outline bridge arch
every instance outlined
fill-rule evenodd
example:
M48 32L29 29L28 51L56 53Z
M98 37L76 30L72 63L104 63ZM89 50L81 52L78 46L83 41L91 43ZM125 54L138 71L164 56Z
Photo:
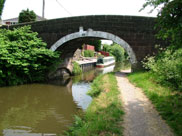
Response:
M65 67L59 67L61 68L57 68L56 71L50 72L48 75L48 79L51 80L57 78L61 78L59 77L63 78L64 76L67 77L72 75L71 70L69 68ZM67 83L66 80L65 83Z
M54 51L56 50L65 43L72 40L79 38L86 37L91 37L100 38L104 39L111 40L116 43L120 45L125 49L128 54L130 58L130 61L132 65L132 67L135 67L137 63L136 55L135 54L133 50L127 42L122 39L118 36L115 35L111 33L100 31L95 31L91 29L89 29L86 31L83 30L83 26L82 28L81 26L79 32L75 32L67 35L61 38L50 47L50 50Z

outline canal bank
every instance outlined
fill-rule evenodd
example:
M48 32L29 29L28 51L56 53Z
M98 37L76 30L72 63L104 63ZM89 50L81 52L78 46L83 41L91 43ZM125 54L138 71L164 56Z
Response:
M103 136L110 135L121 136L122 132L121 123L123 119L122 118L124 113L122 109L122 105L119 96L120 94L117 86L117 82L114 73L109 73L111 74L106 74L98 76L93 82L90 90L88 93L93 99L91 103L85 113L80 115L81 116L75 116L75 121L73 125L65 134L69 136L88 136L99 135Z
M44 84L30 84L17 86L7 87L1 87L0 90L0 135L5 136L16 136L14 135L23 136L37 136L48 135L58 136L60 135L71 126L74 121L74 116L81 112L85 112L85 111L92 100L90 96L86 94L90 87L90 83L101 73L109 72L114 70L114 66L100 70L94 69L73 77L69 77L62 79L52 80L48 83ZM115 68L116 69L118 68L118 64Z
M85 93L90 89L90 82L92 82L96 75L96 71L93 70L85 73L78 77L67 78L67 79L52 80L48 83L44 84L31 84L23 85L8 87L1 87L0 90L0 136L16 136L14 135L21 136L40 136L45 135L58 136L58 134L62 134L73 122L73 116L79 112L83 112L88 106L93 99Z
M86 58L82 59L84 60L78 60L74 62L77 62L79 64L83 72L90 70L93 70L91 69L95 68L97 60L97 58L93 58L92 56L92 58L88 57Z
M126 74L127 70L122 72L125 73L119 72L101 75L97 77L91 85L91 89L88 93L93 99L92 103L89 106L85 113L79 116L75 116L75 123L65 134L69 136L75 136L79 135L84 136L108 136L123 136L121 135L128 136L174 136L173 132L171 128L176 128L179 130L174 132L180 136L180 128L181 114L176 112L176 109L169 107L169 102L164 101L169 100L168 97L162 99L157 97L159 97L162 95L173 95L167 91L162 89L161 86L157 85L157 89L159 89L162 91L155 91L154 83L153 83L147 79L151 78L144 79L150 75L143 73L139 73L135 78L135 73L129 76L130 80L136 81L137 85L142 85L143 86L142 82L146 83L146 87L151 91L144 90L147 96L154 102L154 106L147 97L142 93L141 89L137 88L128 81ZM159 114L161 113L159 108L164 105L163 111L165 115L161 115L164 118L168 117L167 122L171 127L169 127ZM169 111L170 108L172 113L174 109L174 114L170 115L166 115ZM154 91L147 87L150 83L153 87ZM170 118L177 118L176 123ZM159 112L159 113L155 110L155 106L160 106L160 107L156 107Z

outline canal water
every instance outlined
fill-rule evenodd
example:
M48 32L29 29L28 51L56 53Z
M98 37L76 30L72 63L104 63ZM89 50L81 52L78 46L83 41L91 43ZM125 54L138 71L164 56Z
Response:
M101 70L95 69L78 76L61 80L52 81L46 84L34 84L24 85L9 87L1 87L0 90L0 136L55 136L62 133L73 123L74 115L81 111L85 112L84 111L88 106L92 100L91 96L85 95L90 88L90 84L96 76L100 73L104 73L112 71L114 69L114 65Z

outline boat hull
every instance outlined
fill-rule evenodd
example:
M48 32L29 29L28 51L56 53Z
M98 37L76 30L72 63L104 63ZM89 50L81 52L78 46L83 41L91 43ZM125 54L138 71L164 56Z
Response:
M115 62L111 62L113 63L103 64L96 64L97 69L98 68L102 68L115 64Z

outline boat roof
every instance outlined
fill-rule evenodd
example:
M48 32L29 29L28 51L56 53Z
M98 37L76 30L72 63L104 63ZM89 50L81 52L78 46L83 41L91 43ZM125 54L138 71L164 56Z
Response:
M110 58L116 59L112 56L107 56L105 57L100 57L97 59L112 59Z
M103 57L103 59L115 58L112 56L106 56L108 57Z

